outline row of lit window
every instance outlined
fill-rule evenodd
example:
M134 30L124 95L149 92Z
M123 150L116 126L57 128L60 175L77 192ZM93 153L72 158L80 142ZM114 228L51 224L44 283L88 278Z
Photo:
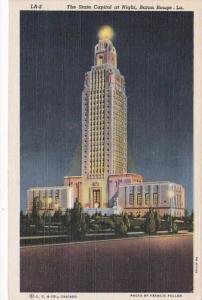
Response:
M91 129L90 127L89 133L89 136L96 134L96 135L100 135L104 134L105 130L104 131L105 127L104 124L102 124L99 126L99 130L96 130L93 125ZM107 128L107 129L109 133L109 128ZM96 126L98 126L97 124Z
M100 94L100 95L104 95L106 91L106 89L102 88L100 89L94 90L90 90L90 96L94 96ZM108 93L110 92L108 91L107 91Z
M89 120L90 124L91 124L98 121L104 123L105 119L105 116L104 111L95 111L95 112L89 115Z
M95 103L91 105L90 110L88 114L90 116L96 113L97 114L104 113L106 108L104 105L104 103ZM87 112L85 112L84 115L87 115Z
M91 73L92 75L92 79L97 78L104 78L106 75L106 70L96 70L96 71Z
M90 158L95 160L95 159L99 160L99 157L103 157L101 158L104 159L104 151L100 151L96 152L93 152L90 156Z
M104 76L101 74L93 74L95 75L91 77L91 84L94 82L99 81L103 81L107 82L106 78L107 80L106 76Z
M95 121L91 121L90 124L90 128L91 132L92 130L96 131L96 128L103 131L104 129L104 124L105 126L104 120L93 120Z
M104 105L105 103L105 99L103 95L103 97L99 96L94 96L96 97L90 97L89 106L91 109L93 106Z
M181 190L181 186L176 185L172 185L171 188L172 190L176 192L180 192Z
M101 138L103 142L104 140L104 130L99 129L101 130L96 130L91 132L89 135L89 137L90 141L95 140L101 140Z
M104 148L105 143L103 142L105 141L103 136L103 139L101 136L100 138L98 137L94 138L96 137L90 139L90 148L92 148L93 150L94 147L99 146Z
M97 142L95 141L100 142L102 141L102 144L105 139L104 136L104 132L102 131L98 132L100 133L96 132L92 133L94 134L90 134L89 138L91 143L93 142Z
M105 121L104 114L102 113L97 114L99 113L95 114L91 116L90 117L90 121L89 119L90 123L91 124L96 123L100 123L100 122L104 124L104 119Z
M96 134L101 135L99 134L104 134L104 132L108 132L106 133L109 134L109 126L107 126L102 122L101 124L91 125L89 128L89 133L90 137L93 133L93 135ZM87 135L87 128L85 131ZM98 126L98 130L97 128Z
M89 170L92 174L92 172L99 172L99 170L104 170L105 165L104 167L104 165L92 164L89 166ZM87 165L86 167L85 165L84 170L87 171L88 167L87 169ZM109 170L109 165L108 168Z
M92 82L91 86L92 88L93 89L97 89L95 90L100 89L104 89L106 85L106 83L99 81L97 82Z
M95 170L90 170L90 173L93 174L103 174L104 173L104 169L97 169Z
M90 110L91 112L92 108L96 107L95 108L100 106L100 105L104 106L105 104L105 98L103 97L96 96L91 98L90 99L89 104Z
M90 164L90 171L93 172L97 171L97 173L99 169L103 169L104 171L104 165L92 164ZM109 168L109 165L105 166L108 168Z
M96 134L97 133L98 135L98 133L102 134L104 131L104 124L103 123L101 124L93 124L91 125L89 134L91 135L91 133Z
M101 154L104 155L104 149L102 150L101 151L100 147L94 147L96 148L91 151L90 152L90 157L98 157L100 153L101 156ZM96 149L97 148L99 149Z
M93 99L89 102L90 112L92 112L92 110L97 108L97 109L99 108L100 110L100 105L103 109L105 106L105 99L103 98L95 98Z
M180 197L176 199L177 198L172 199L171 202L171 206L176 207L181 207L182 206L181 195L179 195Z
M101 125L97 124L93 126L92 126L90 130L89 131L89 137L91 137L97 135L103 135L104 137L105 129L104 131L105 127L102 123ZM108 129L107 134L109 134L109 130Z
M140 193L138 193L136 199L135 198L135 197L134 193L130 193L129 196L129 203L130 205L134 205L135 199L137 201L137 205L142 205L143 203L146 205L151 205L151 201L153 200L153 205L157 205L158 203L158 193L153 193L153 197L151 197L151 195L147 193L146 192L144 202L143 201L142 194Z
M104 113L105 112L105 108L103 104L101 105L97 105L96 107L92 107L92 108L89 113L89 116L91 116L95 114L99 115ZM86 114L88 113L84 114L84 115L88 115Z
M95 165L90 166L90 171L91 173L96 172L104 172L104 166L93 164Z
M99 107L101 108L96 108L91 110L89 113L85 113L84 116L87 117L87 115L90 120L96 117L96 118L100 116L100 117L104 118L105 114L105 112L109 113L109 110L107 110L102 106Z
M89 139L91 144L91 146L98 145L96 144L103 145L104 147L104 142L105 140L104 135L91 135Z
M105 160L105 158L103 154L101 154L99 155L91 156L90 159L90 164L95 164L93 163L100 164L104 164ZM109 164L109 160L107 160L108 162Z
M94 179L103 179L104 177L104 172L100 173L102 172L98 173L92 173L94 174L91 173L87 175L89 177L87 178Z
M92 79L92 85L99 85L97 86L101 85L105 85L103 84L107 83L105 79L104 81L104 78L99 78L95 79Z
M85 113L84 116L87 117L88 115L89 119L91 119L99 116L104 117L105 113L105 112L109 113L109 110L105 110L104 106L102 106L104 105L100 106L100 108L96 108L92 109L89 113Z
M94 126L98 126L99 125L103 127L104 127L105 123L105 121L104 117L102 118L97 118L99 117L92 119L89 120L89 124L91 128L89 129L94 129Z

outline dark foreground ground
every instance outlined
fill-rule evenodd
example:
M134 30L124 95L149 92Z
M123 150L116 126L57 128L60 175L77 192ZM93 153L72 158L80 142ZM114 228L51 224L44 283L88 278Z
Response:
M183 236L177 235L178 236L152 238L148 237L142 238L137 238L91 242L73 244L21 247L21 292L191 292L193 289L193 239L192 235Z

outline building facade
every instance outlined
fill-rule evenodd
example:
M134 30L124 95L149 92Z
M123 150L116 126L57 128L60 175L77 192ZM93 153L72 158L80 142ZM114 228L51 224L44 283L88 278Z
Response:
M64 176L64 186L72 187L73 195L73 200L79 200L85 209L92 208L90 209L96 208L96 209L100 208L104 209L111 208L118 205L118 200L119 184L131 184L139 182L143 182L143 176L137 174L129 173L123 174L116 174L107 176L106 183L107 194L108 196L105 207L103 207L100 196L101 196L103 191L102 188L102 183L105 180L93 179L88 179L84 176ZM84 192L87 187L89 192L88 197L84 198Z
M74 201L77 200L82 203L83 195L83 177L81 176L65 176L64 179L64 186L70 187L72 188L73 196Z
M127 172L127 100L125 92L125 81L117 67L117 56L115 48L110 40L100 40L95 47L95 51L94 66L92 66L91 71L87 72L85 76L84 89L82 95L82 175L90 179L105 179L111 174L121 174Z
M185 213L185 192L184 187L178 184L167 181L156 181L154 182L145 182L125 185L125 184L119 186L119 200L118 204L122 207L124 211L134 213L135 216L144 216L145 214L151 207L158 212L161 217L167 214L176 217L183 217Z
M94 54L94 64L89 72L85 74L84 88L82 95L82 165L83 187L83 206L86 208L102 208L113 207L118 193L118 186L122 176L124 181L127 176L127 99L125 89L125 79L117 67L117 55L116 50L113 44L109 39L102 38L95 47ZM129 174L128 179L131 183L137 181L142 180L142 176ZM113 184L114 178L111 176L119 176L119 181L114 188Z
M31 188L27 190L27 212L30 213L32 212L33 204L35 200L36 206L41 214L46 211L52 212L53 213L58 210L60 209L64 212L67 208L69 209L73 208L74 201L73 192L73 188L68 186L58 186L54 187L37 187Z

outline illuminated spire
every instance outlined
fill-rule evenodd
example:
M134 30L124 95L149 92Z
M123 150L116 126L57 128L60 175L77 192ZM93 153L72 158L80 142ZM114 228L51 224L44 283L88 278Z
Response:
M110 64L116 67L117 67L117 57L116 50L111 40L113 39L114 33L113 29L109 26L106 25L101 27L98 33L99 41L95 48L94 65L97 65Z

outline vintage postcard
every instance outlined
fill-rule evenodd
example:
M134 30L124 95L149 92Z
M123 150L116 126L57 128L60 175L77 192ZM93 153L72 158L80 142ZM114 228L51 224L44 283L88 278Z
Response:
M201 203L202 133L201 61L202 57L202 13L200 1L96 1L10 1L9 16L9 233L9 299L63 299L67 298L90 299L165 298L200 299L202 295L201 264L201 227L202 207Z

